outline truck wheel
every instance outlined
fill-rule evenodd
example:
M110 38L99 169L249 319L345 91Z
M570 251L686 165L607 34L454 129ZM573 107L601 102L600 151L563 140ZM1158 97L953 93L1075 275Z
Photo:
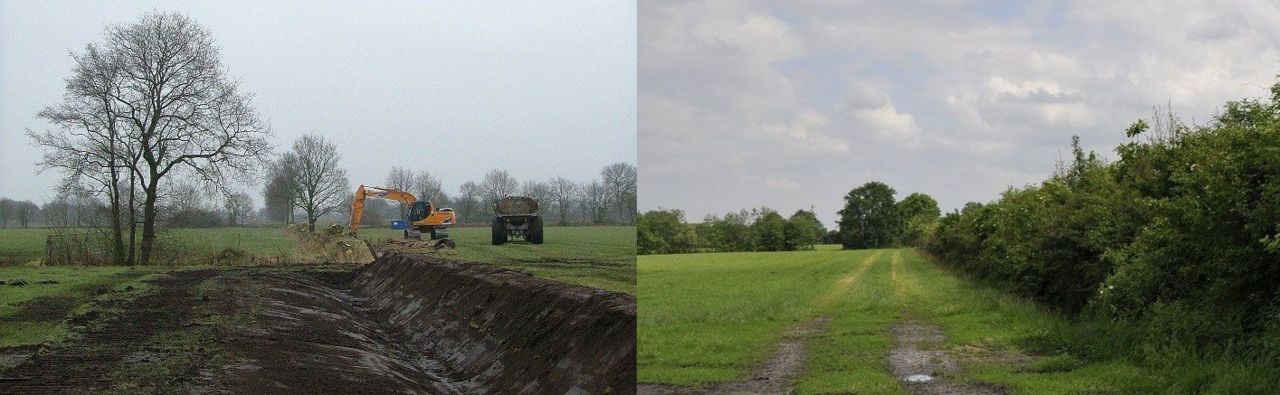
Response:
M529 241L533 244L543 244L543 222L541 216L536 216L531 219L529 229Z
M507 240L507 233L505 221L500 217L496 217L491 224L491 236L493 245L503 245Z

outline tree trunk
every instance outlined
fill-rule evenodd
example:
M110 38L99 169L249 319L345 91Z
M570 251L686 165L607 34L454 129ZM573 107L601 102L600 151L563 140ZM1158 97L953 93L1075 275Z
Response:
M119 184L119 176L113 164L111 170L112 173L111 178L112 184L109 190L111 205L112 236L113 250L112 260L115 265L122 265L124 260L123 227L120 208L121 202L121 196Z
M132 265L136 263L136 237L137 229L135 198L136 185L135 182L135 173L130 171L128 206L129 230L128 259L128 264Z
M155 221L156 215L155 206L157 199L157 183L154 177L151 185L148 185L145 190L143 232L141 245L140 264L145 265L151 264L151 254L153 249L155 236Z

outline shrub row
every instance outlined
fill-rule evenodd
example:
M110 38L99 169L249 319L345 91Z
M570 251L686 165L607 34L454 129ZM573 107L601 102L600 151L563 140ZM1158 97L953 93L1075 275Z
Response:
M1280 84L1273 86L1270 100L1229 101L1221 113L1205 125L1187 126L1170 116L1136 123L1127 130L1129 141L1117 147L1118 159L1109 164L1073 142L1073 158L1040 185L1008 190L997 201L986 204L972 203L942 218L923 246L947 265L1002 285L1065 313L1123 325L1145 335L1140 345L1153 354L1175 350L1265 358L1280 357Z

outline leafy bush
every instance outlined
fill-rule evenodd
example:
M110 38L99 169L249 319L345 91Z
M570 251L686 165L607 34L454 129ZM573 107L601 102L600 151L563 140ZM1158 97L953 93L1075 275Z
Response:
M1280 355L1280 223L1280 84L1274 85L1271 99L1231 101L1207 126L1186 126L1171 118L1137 122L1125 132L1131 140L1116 149L1120 159L1110 164L1080 150L1078 140L1073 142L1074 159L1040 185L1006 191L999 200L985 205L973 203L942 218L923 246L946 263L1088 321L1106 323L1100 332L1126 334L1116 339L1098 333L1082 335L1060 347L1075 348L1076 355L1107 354L1106 350L1090 347L1131 339L1130 356L1153 362L1173 355L1226 356L1275 362Z

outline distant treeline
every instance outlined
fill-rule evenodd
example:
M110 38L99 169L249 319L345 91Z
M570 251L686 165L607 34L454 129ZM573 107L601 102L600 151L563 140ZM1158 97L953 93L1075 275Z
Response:
M701 252L757 251L784 251L808 249L820 241L826 231L821 223L811 211L799 210L787 219L777 212L766 208L727 213L722 217L708 215L702 223L686 224L682 210L652 210L640 215L637 221L637 250L639 254L655 254Z
M798 210L787 219L769 207L728 213L723 216L708 215L701 223L687 224L680 210L653 210L642 214L638 220L638 253L643 254L656 254L702 252L760 251L786 251L810 249L817 243L841 244L848 248L875 248L902 245L913 245L932 229L940 214L936 201L926 194L914 193L899 201L894 200L895 191L884 183L871 182L851 191L845 198L845 208L840 211L839 229L828 231L811 210Z
M948 265L1011 289L1063 312L1100 323L1096 332L1063 335L1078 341L1051 345L1085 357L1125 356L1157 366L1186 357L1213 361L1245 359L1262 362L1273 378L1280 364L1280 84L1275 84L1270 100L1242 100L1227 103L1222 113L1203 126L1186 126L1169 113L1157 114L1151 122L1139 121L1126 130L1129 141L1116 148L1119 158L1111 164L1080 148L1078 139L1073 141L1073 158L1040 185L1006 191L999 200L986 204L971 203L943 217L923 246ZM1177 380L1200 380L1194 375ZM1213 375L1208 369L1195 374Z

